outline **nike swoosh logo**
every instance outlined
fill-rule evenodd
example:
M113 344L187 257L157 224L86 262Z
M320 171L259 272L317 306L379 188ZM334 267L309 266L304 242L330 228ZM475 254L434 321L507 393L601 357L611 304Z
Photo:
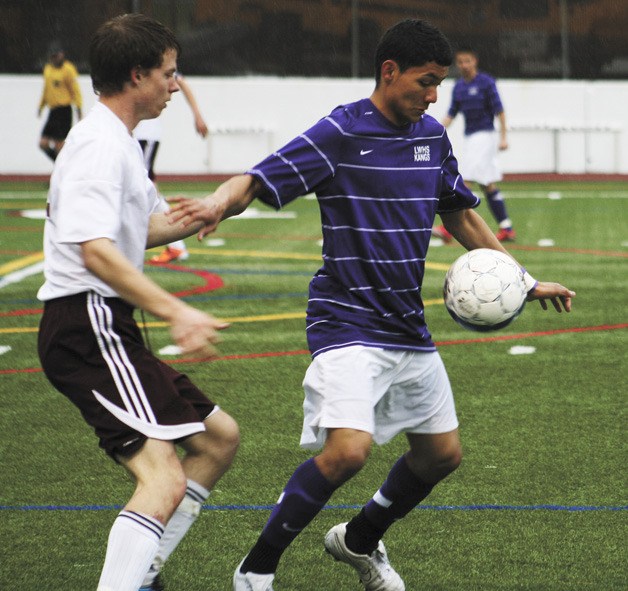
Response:
M360 150L360 155L365 155L370 153L374 150Z
M298 529L290 527L287 522L285 522L282 524L282 528L287 531L289 532L298 533L302 531L301 529Z

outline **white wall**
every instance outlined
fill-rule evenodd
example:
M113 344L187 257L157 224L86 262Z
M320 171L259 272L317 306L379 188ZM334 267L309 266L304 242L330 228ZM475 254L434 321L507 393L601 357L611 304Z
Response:
M182 95L177 93L162 115L163 136L155 167L157 174L195 174L240 172L306 129L335 106L370 95L374 83L369 79L306 79L259 77L229 78L187 77L212 133L204 141L194 131L191 115ZM504 172L591 172L628 173L628 82L572 81L531 81L503 80L498 83L510 127L510 149L501 155ZM0 174L45 174L51 172L51 163L37 145L46 114L36 118L42 83L41 76L0 75ZM453 80L447 80L442 85L438 102L430 107L430 114L441 119L448 108ZM95 99L88 76L81 76L85 113L93 104ZM449 128L454 150L462 137L462 121L459 116Z

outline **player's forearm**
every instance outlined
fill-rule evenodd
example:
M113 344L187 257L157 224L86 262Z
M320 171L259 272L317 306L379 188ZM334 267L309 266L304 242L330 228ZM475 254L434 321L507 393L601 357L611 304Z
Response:
M205 203L216 208L221 212L220 219L221 221L229 217L240 214L244 211L257 195L261 189L261 185L257 179L250 175L238 175L230 179L219 186L216 192L204 199Z
M181 240L197 233L203 226L203 222L193 222L185 226L179 222L172 223L166 213L155 213L150 216L146 248L151 248L168 244L178 240Z
M122 298L133 305L167 321L171 320L177 313L183 303L160 287L135 267L117 248L111 241L105 238L102 238L86 242L81 245L84 263L88 270L112 288Z
M501 137L506 140L507 130L507 126L505 113L503 110L500 114L499 112L498 118L500 130Z
M442 125L447 129L452 122L454 118L449 115L447 115L442 121Z
M479 248L489 248L509 254L495 236L489 227L481 216L471 209L467 209L461 211L444 214L441 217L446 229L468 250Z

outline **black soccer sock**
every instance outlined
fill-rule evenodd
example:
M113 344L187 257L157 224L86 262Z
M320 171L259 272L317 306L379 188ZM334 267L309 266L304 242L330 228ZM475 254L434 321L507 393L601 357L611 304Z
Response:
M315 460L311 458L297 468L286 485L283 492L273 510L258 542L246 558L242 568L242 572L252 571L256 573L263 574L275 572L282 553L298 535L320 511L337 487L326 479L317 467Z
M377 546L380 539L392 524L406 515L431 492L433 485L424 482L411 471L403 455L392 468L386 480L370 501L366 504L358 516L351 520L347 526L346 543L351 551L361 554L370 554Z
M252 572L260 574L270 574L276 572L278 564L284 551L284 550L270 545L261 535L243 562L240 568L241 572Z
M49 147L44 147L46 148L42 148L42 149L47 156L54 162L56 159L58 154L57 153L53 148Z
M508 220L508 215L504 199L499 189L498 189L486 194L488 206L493 216L498 223L502 227L502 223Z
M364 508L347 524L345 543L352 552L359 554L370 554L377 548L379 540L382 538L386 530L377 527L367 519Z

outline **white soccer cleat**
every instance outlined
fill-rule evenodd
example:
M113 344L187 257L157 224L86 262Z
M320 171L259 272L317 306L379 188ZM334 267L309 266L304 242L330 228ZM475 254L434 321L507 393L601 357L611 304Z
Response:
M405 591L405 585L402 579L389 563L384 544L380 541L376 550L369 555L352 553L345 544L346 528L347 523L342 523L331 528L325 537L324 543L326 551L332 555L338 561L346 563L353 567L358 573L360 580L367 591Z
M239 570L244 560L238 565L238 566L234 574L233 581L233 591L273 591L272 585L274 578L274 574L260 574L249 572L243 573Z

